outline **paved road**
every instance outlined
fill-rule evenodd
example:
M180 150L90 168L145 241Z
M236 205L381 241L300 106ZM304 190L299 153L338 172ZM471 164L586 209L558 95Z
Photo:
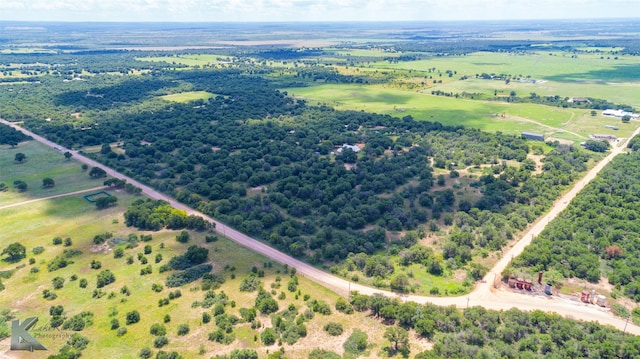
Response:
M585 177L558 200L547 214L539 219L502 257L486 276L481 284L477 285L473 292L468 295L460 297L432 297L412 295L399 297L402 299L422 303L430 302L439 305L455 305L461 308L469 306L481 306L496 310L515 308L526 310L537 310L550 311L568 317L607 324L636 335L640 335L640 327L614 316L609 312L599 307L553 297L536 297L514 293L503 290L496 290L493 285L495 279L499 277L512 258L520 254L536 235L540 233L552 219L556 217L582 189L614 157L623 152L626 142L612 150L608 156L587 173ZM363 294L371 295L375 293L394 296L398 294L353 283L325 272L289 256L265 244L221 223L206 215L194 210L143 184L74 151L70 150L76 160L105 170L110 176L122 179L142 189L143 193L152 198L166 201L176 208L183 209L189 214L199 215L215 224L218 232L238 243L276 261L296 268L299 275L304 276L346 297L350 291L358 291ZM49 146L67 151L59 145L7 121L0 119L0 122L13 127ZM639 127L631 137L640 133Z

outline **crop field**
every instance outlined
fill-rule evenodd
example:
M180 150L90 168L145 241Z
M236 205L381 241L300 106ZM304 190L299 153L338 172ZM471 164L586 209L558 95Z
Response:
M159 97L168 101L180 103L185 103L198 100L206 100L215 96L216 95L205 91L188 91L190 92L185 92L174 94L166 95Z
M29 141L20 143L15 149L5 145L0 146L0 183L4 183L12 190L5 192L0 192L0 207L11 204L33 199L51 196L69 192L78 191L103 185L103 179L91 179L87 172L82 171L80 163L72 159L66 160L62 153L53 150L35 141ZM12 188L14 180L21 180L26 182L28 186L27 191L19 193ZM41 181L47 177L53 179L56 185L52 188L44 188ZM15 153L22 153L26 155L26 160L22 163L15 162Z

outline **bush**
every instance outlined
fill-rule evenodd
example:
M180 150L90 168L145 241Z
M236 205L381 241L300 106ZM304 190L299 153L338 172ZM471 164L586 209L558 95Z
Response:
M277 338L276 334L273 328L266 328L261 334L261 340L264 345L270 345L274 344Z
M73 261L71 261L66 258L56 256L52 261L47 264L48 271L51 272L65 267L68 265L73 263Z
M129 312L126 315L126 324L128 325L136 323L140 321L140 315L138 311L136 310Z
M156 336L161 336L166 335L166 327L163 325L158 323L154 323L150 328L150 334Z
M40 254L44 252L44 247L40 246L39 246L32 248L32 253L35 255Z
M342 357L334 352L333 352L317 348L312 350L309 354L308 359L341 359Z
M105 286L114 282L115 282L115 276L111 271L107 269L100 272L97 276L97 288L101 288Z
M176 240L181 243L186 243L189 241L190 237L189 232L184 230L182 231L181 231L179 235L176 236Z
M118 248L116 248L113 253L114 258L120 258L124 256L124 249L120 247Z
M116 333L118 337L125 335L127 332L127 328L125 327L122 327L118 328Z
M147 359L151 358L152 354L152 351L147 347L140 349L138 356L142 359Z
M332 336L338 336L342 334L343 332L343 328L342 324L333 322L329 322L324 325L323 330L327 333Z
M169 344L169 339L163 335L156 337L153 341L153 347L156 348L161 348L166 345Z
M208 264L202 264L177 273L173 273L167 278L166 283L166 287L176 287L193 282L212 270L212 265Z
M367 334L358 329L354 329L353 333L348 338L343 345L344 351L354 354L360 353L366 350L368 343L368 338Z
M88 286L88 281L86 279L82 278L83 279L80 279L79 283L79 287L82 288L86 288L87 284Z
M347 314L352 314L354 311L353 306L344 299L345 298L340 297L336 302L336 303L335 307L337 311Z
M186 324L180 324L177 329L177 335L179 336L183 336L189 333L190 329L188 325Z
M52 241L53 245L59 245L63 243L63 239L60 237L54 237Z
M52 284L54 289L59 289L63 288L65 280L61 277L55 277L54 279L53 277Z
M111 330L114 330L119 328L120 326L118 319L113 318L111 321Z
M260 280L257 278L255 274L251 273L248 276L242 280L239 288L241 292L253 292L253 291L257 290L260 285Z

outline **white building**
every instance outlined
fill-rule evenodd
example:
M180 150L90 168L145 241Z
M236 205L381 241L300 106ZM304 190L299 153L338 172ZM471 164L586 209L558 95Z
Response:
M636 119L640 117L640 115L631 112L627 112L622 110L607 109L602 112L602 116L606 116L620 118L624 117L625 115L629 115L631 118Z

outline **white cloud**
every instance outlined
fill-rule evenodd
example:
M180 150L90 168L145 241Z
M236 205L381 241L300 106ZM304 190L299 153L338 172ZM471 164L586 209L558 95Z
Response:
M342 21L373 20L430 20L535 18L640 17L640 7L637 0L561 0L457 0L452 1L442 0L0 0L0 20L88 20L163 21L316 21L338 20Z

